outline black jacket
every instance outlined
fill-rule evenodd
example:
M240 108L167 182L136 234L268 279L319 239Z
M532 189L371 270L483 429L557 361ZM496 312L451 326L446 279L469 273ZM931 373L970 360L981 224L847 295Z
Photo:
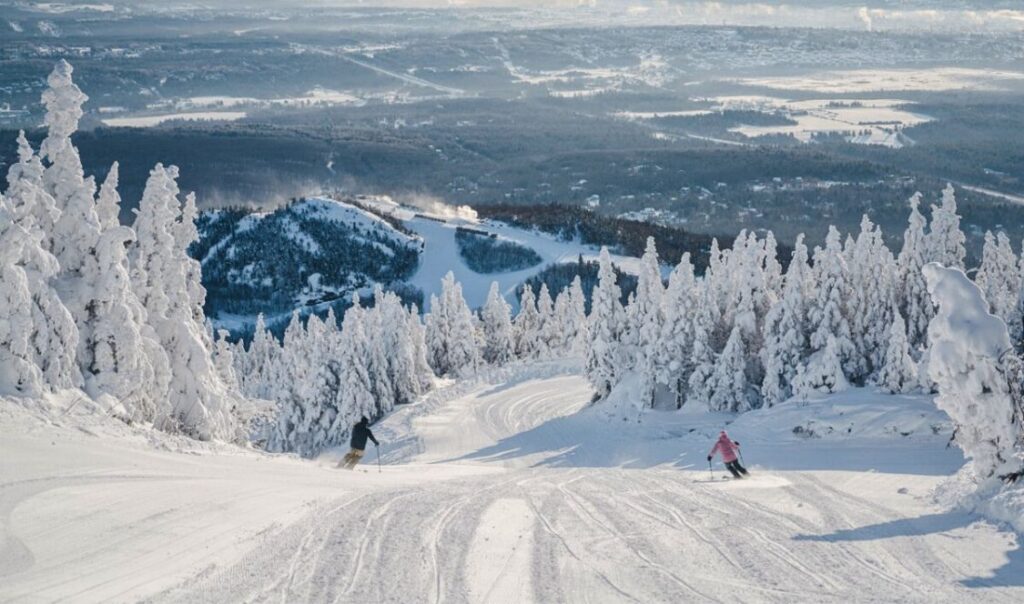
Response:
M359 450L365 450L367 441L367 439L371 440L375 445L379 445L379 443L374 436L372 432L369 428L367 422L359 422L353 429L350 441L351 448Z

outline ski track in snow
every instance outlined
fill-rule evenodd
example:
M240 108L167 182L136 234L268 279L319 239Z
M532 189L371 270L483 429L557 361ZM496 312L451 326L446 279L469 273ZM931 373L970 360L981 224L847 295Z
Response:
M1018 602L1024 600L1024 567L1014 534L966 514L941 510L926 496L940 475L829 470L771 471L755 465L753 478L740 481L709 480L708 474L661 458L646 464L643 450L626 447L620 426L611 420L575 421L590 399L588 384L575 373L525 372L452 388L450 400L438 392L431 403L403 408L381 423L378 434L419 439L419 447L403 446L385 455L382 473L368 460L359 473L333 470L333 453L316 462L246 453L158 451L76 430L32 424L18 413L2 417L0 432L0 601L303 602L849 602ZM626 448L618 463L578 445L597 439L607 448ZM696 449L681 454L704 459Z

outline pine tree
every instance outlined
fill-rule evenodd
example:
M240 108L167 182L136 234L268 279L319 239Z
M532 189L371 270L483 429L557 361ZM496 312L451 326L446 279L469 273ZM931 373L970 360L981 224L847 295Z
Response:
M169 390L170 414L163 423L164 428L181 430L194 437L202 439L221 438L234 439L239 437L236 411L247 405L238 393L227 388L220 379L213 365L209 334L203 327L205 320L197 299L195 266L186 251L192 243L195 231L179 224L182 217L182 208L178 200L177 169L157 165L150 174L135 223L137 239L131 250L131 274L133 287L148 314L148 320L167 353L170 364L171 385Z
M670 275L669 282L663 301L664 327L661 331L656 354L657 379L659 383L666 385L675 397L677 407L681 407L685 399L689 377L692 371L692 359L694 334L693 315L698 302L696 298L696 282L693 265L689 253L684 253L679 263Z
M717 355L712 345L711 340L717 319L717 307L713 284L706 277L700 282L697 297L698 302L693 319L693 344L690 363L692 370L689 380L688 388L687 403L693 401L708 407L714 390L712 379L716 369Z
M119 176L119 164L115 161L109 170L106 178L100 188L95 209L101 230L105 230L120 226L119 215L121 204L121 198L118 192Z
M907 340L905 322L897 312L890 329L890 338L885 352L884 363L878 377L878 384L892 394L906 393L914 389L917 385L918 368L910 354L909 344Z
M830 339L834 339L834 352L840 360L845 375L851 371L855 352L848 321L846 303L849 298L848 270L840 245L840 235L836 227L830 227L825 248L816 248L814 256L813 279L817 289L816 294L809 308L808 314L810 329L810 343L812 351L821 352L828 346Z
M884 364L895 299L894 284L896 269L895 259L885 245L881 230L865 215L862 219L860 233L853 248L849 265L850 295L848 306L849 320L855 352L850 364L850 378L861 384L877 374Z
M481 312L482 326L484 338L483 360L492 365L503 365L511 360L514 354L514 341L510 307L501 295L497 282L492 282L487 300Z
M639 404L644 408L653 408L658 371L657 360L657 350L664 321L663 308L664 288L661 280L660 265L653 236L648 237L645 252L641 260L641 267L635 301L627 308L628 329L631 336L629 344L634 349L625 352L632 358L633 368L641 375L642 381Z
M239 389L238 377L235 368L233 347L228 338L230 333L226 330L222 329L217 331L217 336L213 353L214 363L217 373L226 386L230 389Z
M1012 248L1009 238L1001 231L995 236L990 232L986 232L982 263L976 275L975 280L989 304L989 311L1001 319L1010 327L1019 323L1017 315L1019 307L1021 275L1019 271L1019 261Z
M20 257L15 261L26 277L32 304L30 310L32 325L29 341L34 364L41 370L44 383L49 387L58 389L82 386L82 377L77 365L76 356L79 340L79 333L73 317L58 295L53 284L60 270L59 261L49 252L46 228L52 229L54 222L59 215L52 198L42 187L42 167L22 135L19 139L19 162L9 169L7 199L11 217L21 230L16 232L20 247Z
M13 222L13 215L4 197L0 194L0 395L39 396L44 387L42 374L32 354L31 335L34 330L32 312L32 294L24 268L20 265L25 246L32 245L31 235L20 226Z
M925 220L919 210L921 195L918 193L910 198L911 213L905 233L903 246L897 260L897 271L896 290L898 297L898 310L907 322L908 340L914 355L927 346L927 326L934 313L934 307L928 293L922 270L929 252L925 232Z
M560 337L560 328L554 310L554 303L546 283L542 283L537 299L538 337L538 358L545 359L551 358L553 351L557 350L559 346L558 341Z
M602 248L599 258L598 285L593 289L589 329L590 337L588 341L585 372L588 379L594 388L599 398L605 398L621 376L619 345L625 317L620 301L621 293L607 248Z
M524 360L537 359L542 352L539 340L541 323L531 285L528 283L524 286L520 301L520 308L514 321L515 348L517 357Z
M780 301L769 312L765 322L764 335L763 363L765 368L765 376L762 386L762 397L765 405L772 406L788 399L792 394L792 383L796 376L798 368L806 359L809 354L809 326L808 309L812 293L811 270L808 264L807 248L801 234L796 241L792 258L784 278L784 283Z
M589 324L586 312L586 298L582 286L581 278L578 274L571 283L568 289L567 319L566 323L567 334L570 340L569 345L569 351L574 354L581 354L585 352L589 336Z
M410 335L415 374L419 382L421 393L430 391L435 377L428 361L424 327L420 319L417 306L413 305L409 309L407 321L408 331Z
M939 206L931 205L932 217L930 232L928 236L928 260L938 262L946 266L963 270L965 266L966 251L965 246L966 237L961 229L954 189L951 184L947 184L942 193L942 200Z
M426 340L430 351L431 364L437 374L444 375L448 374L465 376L473 373L478 367L480 360L474 316L463 298L461 285L456 282L453 273L449 272L442 281L442 290L441 297L431 296L431 312L428 319Z
M710 393L708 400L710 410L715 411L738 412L748 411L753 407L749 394L749 389L746 374L747 353L745 344L743 340L743 330L740 325L736 325L731 333L724 349L718 356L716 364L709 380L708 389Z
M842 365L840 353L841 349L837 338L833 335L829 335L825 347L810 357L806 364L801 364L793 381L793 395L800 397L806 397L813 393L835 393L846 389L848 385Z

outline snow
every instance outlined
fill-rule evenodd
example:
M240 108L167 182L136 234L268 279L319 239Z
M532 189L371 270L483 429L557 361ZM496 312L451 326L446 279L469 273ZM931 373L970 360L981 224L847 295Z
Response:
M438 291L441 280L448 271L452 271L457 281L462 284L464 297L471 308L483 307L492 282L497 282L503 296L517 306L514 293L519 284L551 264L575 262L581 254L586 261L596 261L599 254L599 248L574 241L564 241L546 233L529 231L496 221L479 221L460 218L445 219L441 222L418 215L406 220L406 225L422 237L425 243L420 266L408 282L428 293ZM455 237L456 229L461 226L479 229L496 235L503 240L514 242L534 250L543 260L537 266L518 271L490 274L477 273L468 267L459 252ZM640 273L640 259L632 257L613 255L612 260L621 270L635 274ZM429 304L423 312L429 312Z
M1024 79L1024 72L989 69L950 67L937 67L925 69L871 69L822 72L805 76L789 76L735 79L730 81L743 85L797 91L840 94L851 93L866 93L880 91L949 91L966 89L973 90L1004 90L1007 84Z
M248 115L244 112L232 111L207 111L205 112L186 112L169 114L116 118L109 118L101 120L104 125L111 127L131 127L138 128L153 127L166 122L178 120L187 121L235 121L243 119Z
M609 421L588 406L590 390L572 361L507 367L443 388L373 427L385 450L379 474L371 454L357 473L333 470L339 452L308 462L134 428L100 417L66 393L33 403L0 402L0 559L6 575L0 586L1 600L293 601L530 602L739 600L744 601L1021 601L1023 568L1016 535L997 525L934 504L927 494L963 460L945 445L949 432L931 433L930 422L945 420L926 397L891 397L861 390L742 415L649 412L641 423ZM727 422L730 435L740 442L754 477L743 481L711 480L704 457L714 435ZM855 426L813 438L792 433L792 424L810 418L818 425ZM891 433L890 425L914 429L910 437Z

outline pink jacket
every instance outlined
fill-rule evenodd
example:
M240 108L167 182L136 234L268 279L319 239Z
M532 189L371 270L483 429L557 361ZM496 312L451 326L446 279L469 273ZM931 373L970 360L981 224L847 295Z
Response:
M709 456L713 457L716 453L720 453L724 462L732 462L737 460L737 450L738 444L733 442L723 430L720 435L712 450L710 451Z

